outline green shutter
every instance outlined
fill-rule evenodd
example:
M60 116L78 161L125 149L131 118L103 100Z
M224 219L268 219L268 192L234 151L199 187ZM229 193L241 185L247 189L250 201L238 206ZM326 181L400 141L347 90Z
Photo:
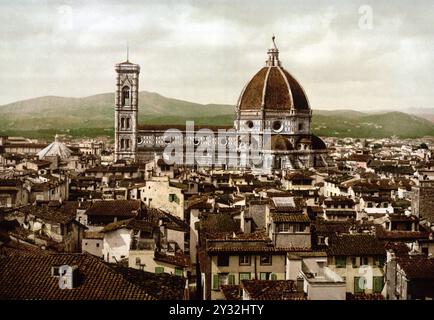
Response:
M366 278L364 277L354 277L354 293L362 293L366 290L364 290L366 283Z
M260 275L260 280L267 280L267 273L263 272L261 272Z
M218 274L214 274L216 275L213 275L213 279L212 288L214 290L218 290L219 286L219 278Z
M235 285L235 275L233 274L229 274L228 279L229 285Z
M373 289L374 293L381 293L381 292L383 288L383 277L373 277Z
M164 273L164 267L155 267L155 273L157 274Z
M175 267L175 275L179 276L183 276L183 269L178 267Z
M239 278L240 282L243 280L250 280L251 278L251 274L248 272L243 272L239 274Z
M271 275L271 280L277 280L277 275L273 273Z

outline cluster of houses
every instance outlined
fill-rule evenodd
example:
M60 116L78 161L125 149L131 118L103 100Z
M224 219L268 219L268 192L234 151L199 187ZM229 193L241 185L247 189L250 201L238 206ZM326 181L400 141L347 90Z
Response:
M0 299L173 299L238 300L328 300L365 299L398 300L434 298L434 161L431 156L433 141L385 139L380 140L326 139L335 166L306 170L278 170L270 174L253 174L247 171L169 166L158 156L146 163L112 162L112 150L102 142L62 143L59 138L48 145L2 137L0 141ZM73 290L59 288L59 267L63 265L71 266L74 271Z

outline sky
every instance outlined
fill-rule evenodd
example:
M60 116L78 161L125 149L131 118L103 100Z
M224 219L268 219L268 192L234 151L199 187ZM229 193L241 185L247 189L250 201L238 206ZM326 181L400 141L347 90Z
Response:
M264 65L271 42L271 36L275 34L282 64L304 87L312 107L318 109L355 109L365 111L382 109L423 108L434 107L434 1L359 1L351 0L319 1L299 0L163 1L27 0L0 0L0 104L46 95L80 97L115 91L114 64L125 60L127 43L129 47L129 60L141 66L140 90L156 92L165 96L201 103L221 103L235 105L242 89L252 76Z

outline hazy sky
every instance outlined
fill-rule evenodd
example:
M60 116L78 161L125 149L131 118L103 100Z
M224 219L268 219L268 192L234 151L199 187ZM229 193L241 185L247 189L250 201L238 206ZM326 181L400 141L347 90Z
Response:
M434 1L310 1L306 0L220 1L120 1L0 0L0 104L43 95L82 96L113 91L115 82L114 63L124 61L127 41L130 48L130 60L141 65L140 90L154 91L166 96L203 103L220 103L235 104L244 84L264 65L272 34L275 34L283 66L297 78L305 89L314 108L350 108L364 110L410 107L434 107Z

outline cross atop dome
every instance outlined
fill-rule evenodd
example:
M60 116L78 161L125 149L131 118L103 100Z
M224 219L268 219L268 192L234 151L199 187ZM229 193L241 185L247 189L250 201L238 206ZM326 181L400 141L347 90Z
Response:
M273 33L272 39L272 43L271 47L268 51L268 60L266 61L266 65L267 67L276 66L280 66L280 62L278 57L279 53L279 51L276 45L275 40L275 36Z

